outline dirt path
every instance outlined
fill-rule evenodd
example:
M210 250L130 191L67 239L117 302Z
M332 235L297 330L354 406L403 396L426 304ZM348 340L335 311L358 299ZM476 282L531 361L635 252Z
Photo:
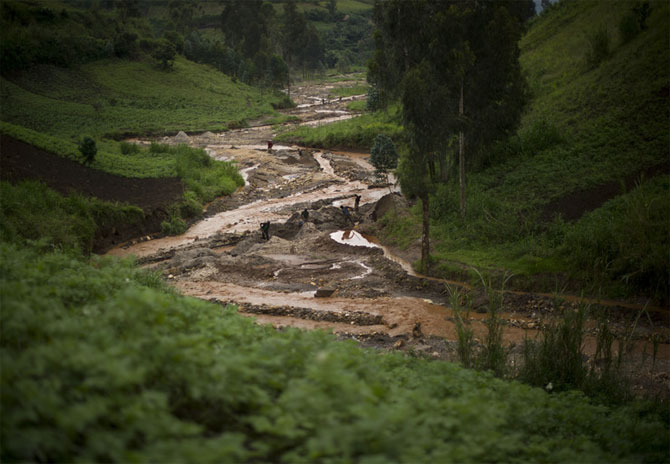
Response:
M353 338L365 345L381 348L408 350L434 358L456 360L456 316L450 306L450 293L446 282L415 275L409 264L374 242L375 217L393 204L400 208L406 207L399 195L389 194L389 187L376 185L371 167L360 153L316 151L295 146L274 145L272 152L268 152L266 142L274 137L272 126L261 126L218 134L165 138L163 142L184 143L205 148L212 158L237 162L248 184L230 197L220 199L208 205L206 218L192 226L184 235L127 243L108 252L114 255L137 255L141 264L159 270L184 294L224 304L236 303L242 313L278 327L292 326L304 329L328 329L345 338ZM670 391L670 336L664 314L650 312L640 319L633 333L627 332L626 316L612 311L612 324L621 335L631 336L636 342L639 356L634 359L648 375L644 378L660 390ZM577 307L576 301L565 301L556 307L551 296L507 293L501 316L505 323L504 342L518 353L524 337L535 337L543 324L550 322L559 310ZM346 100L321 101L327 89L318 89L313 98L305 97L293 113L305 123L352 116L345 110ZM485 310L488 300L483 290L452 282L451 289L459 290L473 302L473 312L465 316L479 343L485 339ZM662 337L653 371L649 360L643 365L640 357L646 342L646 352L651 354L650 336ZM270 221L269 240L263 240L259 224ZM349 206L355 227L345 216L339 206ZM584 347L587 354L595 350L594 338L590 338ZM354 207L354 194L361 197L358 212ZM305 209L309 215L306 221L300 216Z

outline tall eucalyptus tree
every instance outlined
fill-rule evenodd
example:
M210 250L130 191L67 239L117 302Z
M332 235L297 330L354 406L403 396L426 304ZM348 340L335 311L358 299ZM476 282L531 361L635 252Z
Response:
M518 42L523 29L523 22L533 14L532 0L502 0L494 2L475 0L388 0L377 3L375 11L377 30L375 34L376 51L370 63L368 78L385 99L397 99L401 102L403 124L408 135L408 151L401 156L398 172L403 192L420 198L423 204L422 267L427 269L429 249L429 199L434 182L447 178L445 171L437 175L436 162L451 154L447 142L456 136L459 141L458 156L461 216L465 218L466 152L472 160L488 144L514 130L518 124L526 98L525 83L520 71ZM442 172L449 163L439 163Z

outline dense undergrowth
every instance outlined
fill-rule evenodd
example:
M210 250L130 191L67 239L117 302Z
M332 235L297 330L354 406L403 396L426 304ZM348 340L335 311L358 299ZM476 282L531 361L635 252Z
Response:
M48 251L55 249L75 250L88 254L93 249L96 231L102 229L106 229L123 224L139 224L144 218L144 212L137 207L111 203L78 195L64 196L35 181L25 181L15 186L5 182L0 182L0 241L23 244L34 242Z
M3 461L141 461L202 462L220 461L335 462L479 462L483 461L552 462L661 462L667 460L668 421L641 403L618 409L592 405L579 393L548 394L544 390L494 379L490 374L464 369L453 364L363 350L351 342L336 342L330 334L289 329L280 332L237 315L233 309L175 295L167 290L158 275L136 269L131 262L95 257L88 263L75 255L59 252L46 254L4 243L0 247L0 282L2 334L1 349L2 382L0 426Z
M665 303L670 293L667 277L670 266L667 251L670 240L670 201L668 173L668 71L670 64L668 49L668 4L654 1L644 29L632 36L624 36L620 25L633 13L636 2L559 2L532 23L520 45L522 65L533 96L516 135L489 148L476 164L468 165L466 220L460 220L457 181L437 186L431 198L431 233L434 270L444 275L462 271L464 265L492 270L506 268L515 274L509 285L552 291L577 280L580 285L572 291L601 292L615 296L646 296ZM408 247L420 237L421 210L418 204L411 215L389 219L385 239ZM607 52L597 63L589 62L593 33L606 29ZM586 206L590 197L607 184L620 184L619 195L602 205ZM579 210L581 202L583 215L577 219L565 217L562 208Z

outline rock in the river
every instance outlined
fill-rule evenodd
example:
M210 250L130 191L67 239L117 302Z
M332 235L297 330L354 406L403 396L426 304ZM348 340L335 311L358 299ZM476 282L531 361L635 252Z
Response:
M318 288L315 294L315 297L319 298L326 297L330 297L335 291L335 289L329 288Z

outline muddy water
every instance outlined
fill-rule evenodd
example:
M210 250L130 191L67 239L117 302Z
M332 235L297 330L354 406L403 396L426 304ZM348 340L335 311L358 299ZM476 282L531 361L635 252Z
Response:
M357 193L361 195L361 204L371 203L376 201L388 192L383 189L367 189L366 185L359 182L349 182L346 186L338 184L314 191L297 193L283 198L274 198L256 201L233 210L223 212L205 219L193 225L182 235L165 237L158 239L139 243L129 247L123 245L110 250L109 254L113 255L122 256L133 254L139 257L146 256L166 249L175 248L207 238L218 233L241 233L247 231L257 230L262 221L281 222L288 219L288 215L280 211L286 207L297 204L314 202L325 199L340 197L345 194L350 195ZM335 179L344 182L344 180L333 173Z

